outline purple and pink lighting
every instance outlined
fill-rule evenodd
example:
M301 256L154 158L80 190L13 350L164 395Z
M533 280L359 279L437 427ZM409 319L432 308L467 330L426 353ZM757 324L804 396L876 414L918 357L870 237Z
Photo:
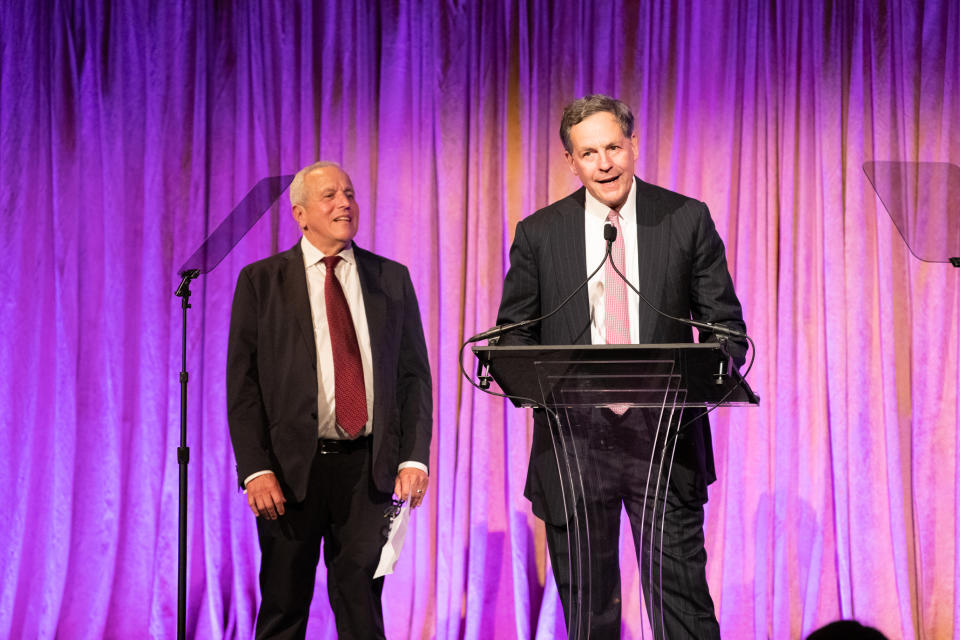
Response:
M0 638L175 638L180 337L177 269L260 178L292 173L316 158L337 161L350 173L362 209L357 244L408 265L419 299L434 380L435 418L430 490L383 597L388 638L563 638L561 611L539 522L522 496L531 429L529 413L474 391L459 378L457 355L462 339L494 324L515 221L576 188L557 134L562 106L587 92L608 92L632 105L639 139L638 177L706 201L718 226L758 357L749 383L763 397L760 408L717 410L712 426L718 477L707 505L708 578L725 638L798 638L837 618L856 618L894 638L960 637L960 522L957 487L960 359L960 270L913 257L862 169L869 161L960 163L960 6L949 0L834 3L735 1L720 3L551 2L372 2L148 3L4 3L0 10L0 239L9 289L1 301L0 482L10 493L0 536ZM194 283L188 340L190 465L188 635L197 638L251 638L257 604L259 555L254 520L238 491L227 425L224 374L230 306L237 274L245 264L292 246L299 236L284 195L214 271ZM645 621L631 539L622 538L623 638L639 638ZM310 628L311 637L335 638L321 566Z

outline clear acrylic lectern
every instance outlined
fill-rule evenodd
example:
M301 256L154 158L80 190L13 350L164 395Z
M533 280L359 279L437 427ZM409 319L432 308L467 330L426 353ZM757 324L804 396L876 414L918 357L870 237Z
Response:
M646 606L655 636L662 637L662 608L659 572L664 513L678 436L687 425L697 421L708 409L718 405L756 405L760 401L730 362L730 358L719 343L687 344L550 346L500 346L472 347L479 363L481 385L488 384L491 376L516 405L540 408L547 413L552 444L558 467L569 543L570 609L566 623L570 639L588 638L595 604L615 594L592 593L591 586L597 568L593 561L604 553L618 553L619 531L605 531L590 524L600 522L599 509L610 509L610 492L598 470L626 447L635 448L647 462L638 469L636 483L644 498L639 551ZM618 432L616 424L621 417L641 426ZM633 440L624 444L622 433L630 433Z

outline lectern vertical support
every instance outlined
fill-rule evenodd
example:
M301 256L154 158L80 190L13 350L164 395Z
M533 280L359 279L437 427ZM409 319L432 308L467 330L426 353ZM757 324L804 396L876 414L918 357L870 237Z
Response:
M551 439L560 474L565 517L568 527L568 600L570 607L567 623L568 639L573 640L580 637L577 631L583 627L589 628L590 614L589 606L584 611L583 602L583 589L579 588L586 582L586 593L589 597L589 585L590 571L584 571L584 559L589 557L590 542L589 537L589 515L586 511L583 502L577 497L584 495L583 473L567 410L561 409L548 411Z
M660 458L654 465L651 458L644 490L643 506L641 517L640 551L638 559L640 572L647 571L647 587L644 591L651 628L656 636L657 620L659 620L660 638L665 634L664 628L662 575L662 555L667 503L669 493L670 479L682 415L681 407L686 393L679 388L679 377L672 377L657 422L654 444L661 441L660 435L662 430L663 434ZM649 536L649 544L646 563L642 562L643 555L647 502L650 496L651 471L657 468L657 477L654 491ZM658 502L662 502L658 541L656 519ZM658 574L654 577L654 559L657 555ZM655 593L659 595L659 607L655 605L654 597ZM659 500L661 484L663 478L663 499ZM659 614L657 619L653 613Z

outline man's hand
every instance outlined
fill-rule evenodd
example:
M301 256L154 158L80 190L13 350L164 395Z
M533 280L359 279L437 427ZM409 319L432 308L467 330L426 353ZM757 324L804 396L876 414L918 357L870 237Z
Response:
M400 470L395 481L395 488L394 492L397 497L403 500L409 500L411 508L415 508L421 505L429 483L429 476L420 469L412 467L407 467Z
M275 475L271 472L254 478L247 483L246 488L248 503L255 516L275 520L280 515L284 514L284 505L286 501Z

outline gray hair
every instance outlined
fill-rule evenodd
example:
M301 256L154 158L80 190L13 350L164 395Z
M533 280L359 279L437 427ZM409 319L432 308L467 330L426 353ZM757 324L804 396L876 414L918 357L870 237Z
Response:
M560 128L560 137L564 147L569 154L573 152L570 136L570 129L588 117L600 112L609 112L617 119L624 136L628 138L632 136L634 125L634 117L630 109L624 102L603 94L590 94L569 104L564 108Z
M343 170L338 163L330 161L317 161L304 167L297 172L289 188L289 193L291 205L303 205L305 201L305 195L304 193L306 176L316 170L327 167L335 167Z

